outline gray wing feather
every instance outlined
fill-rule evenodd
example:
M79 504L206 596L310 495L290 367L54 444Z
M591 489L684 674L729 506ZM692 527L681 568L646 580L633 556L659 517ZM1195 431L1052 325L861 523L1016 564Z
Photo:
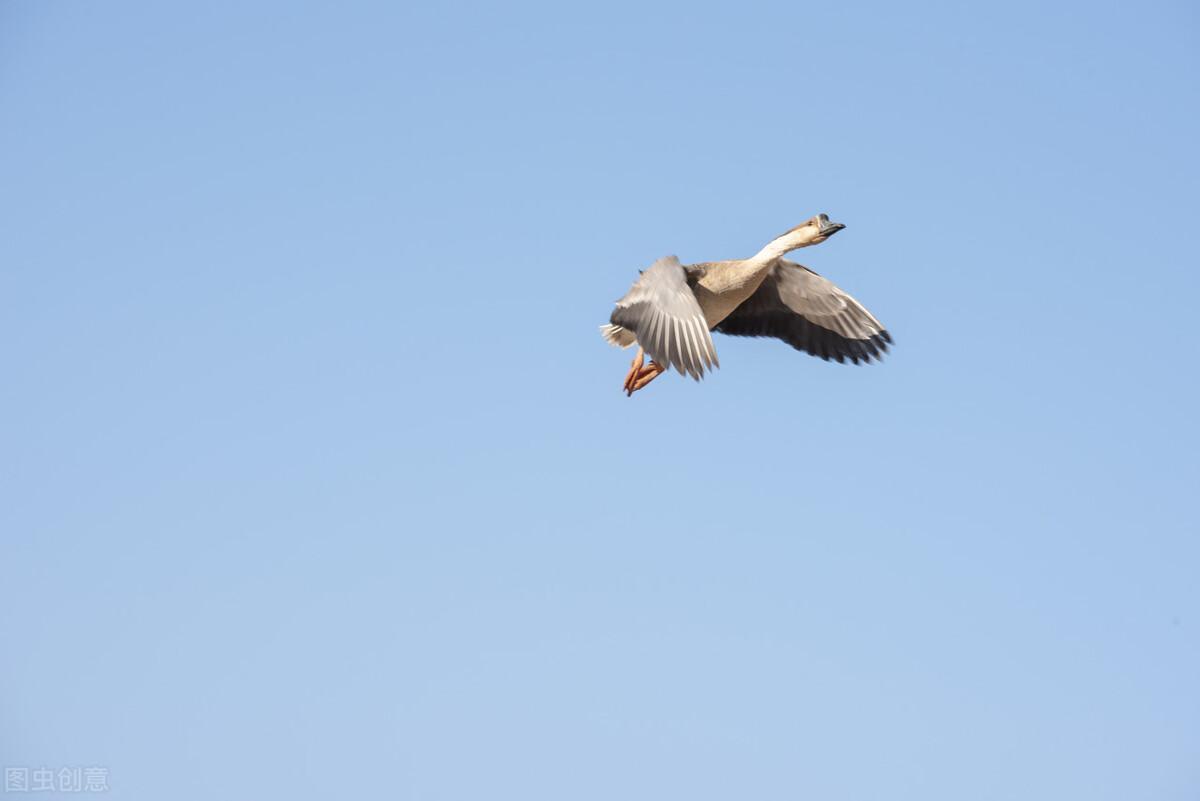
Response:
M786 306L814 323L850 339L869 339L885 332L884 326L860 303L832 282L800 264L781 259L778 266L774 271L780 298Z
M825 359L850 360L855 363L880 358L892 341L891 335L875 317L855 299L828 280L799 264L780 259L756 292L715 327L719 332L741 336L765 336L779 338L796 348Z
M719 366L716 354L704 315L688 283L688 274L677 258L670 256L657 261L644 271L625 296L618 301L611 317L611 323L633 332L639 344L653 360L699 380L705 372Z

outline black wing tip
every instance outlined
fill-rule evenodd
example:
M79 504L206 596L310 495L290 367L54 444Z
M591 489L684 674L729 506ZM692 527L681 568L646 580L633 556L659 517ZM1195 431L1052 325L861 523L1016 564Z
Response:
M864 364L879 363L883 362L883 355L889 351L889 345L894 340L886 330L865 339L844 339L838 343L843 349L839 355L838 361L842 362L841 353L845 353L853 364Z

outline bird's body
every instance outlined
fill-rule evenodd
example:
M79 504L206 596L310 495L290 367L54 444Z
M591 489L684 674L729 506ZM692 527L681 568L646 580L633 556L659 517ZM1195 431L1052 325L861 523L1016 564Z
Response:
M695 274L692 290L704 314L710 330L714 328L753 295L767 275L769 268L756 267L750 260L728 260L694 265L689 269Z
M699 380L707 369L719 366L709 331L715 330L732 335L774 337L827 360L868 362L885 352L892 337L864 307L832 283L803 266L782 258L788 251L820 243L844 227L822 214L772 240L759 253L748 259L681 265L675 257L662 258L645 270L627 294L619 300L608 325L600 327L605 338L619 348L639 344L638 354L623 386L630 396L671 366ZM643 367L646 353L652 359L650 367Z

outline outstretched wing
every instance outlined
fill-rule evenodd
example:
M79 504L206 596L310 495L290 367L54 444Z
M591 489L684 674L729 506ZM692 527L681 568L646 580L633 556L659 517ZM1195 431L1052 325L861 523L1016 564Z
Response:
M715 331L738 336L761 336L778 338L798 349L827 360L843 362L848 358L855 364L881 358L893 339L880 322L863 306L833 283L800 264L780 259L754 294L717 325Z
M698 381L706 371L719 366L705 317L688 283L685 269L674 255L658 260L644 271L625 296L618 301L610 322L633 333L639 344L654 361L676 369L681 375L686 373Z

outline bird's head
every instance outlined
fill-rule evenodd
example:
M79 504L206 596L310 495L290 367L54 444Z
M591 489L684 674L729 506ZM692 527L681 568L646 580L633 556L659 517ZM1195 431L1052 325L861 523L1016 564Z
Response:
M788 232L796 243L797 248L820 244L846 226L840 223L831 222L827 214L820 213Z
M831 222L826 214L819 214L791 229L768 243L754 258L770 262L793 250L822 243L831 236L846 227L839 223Z

